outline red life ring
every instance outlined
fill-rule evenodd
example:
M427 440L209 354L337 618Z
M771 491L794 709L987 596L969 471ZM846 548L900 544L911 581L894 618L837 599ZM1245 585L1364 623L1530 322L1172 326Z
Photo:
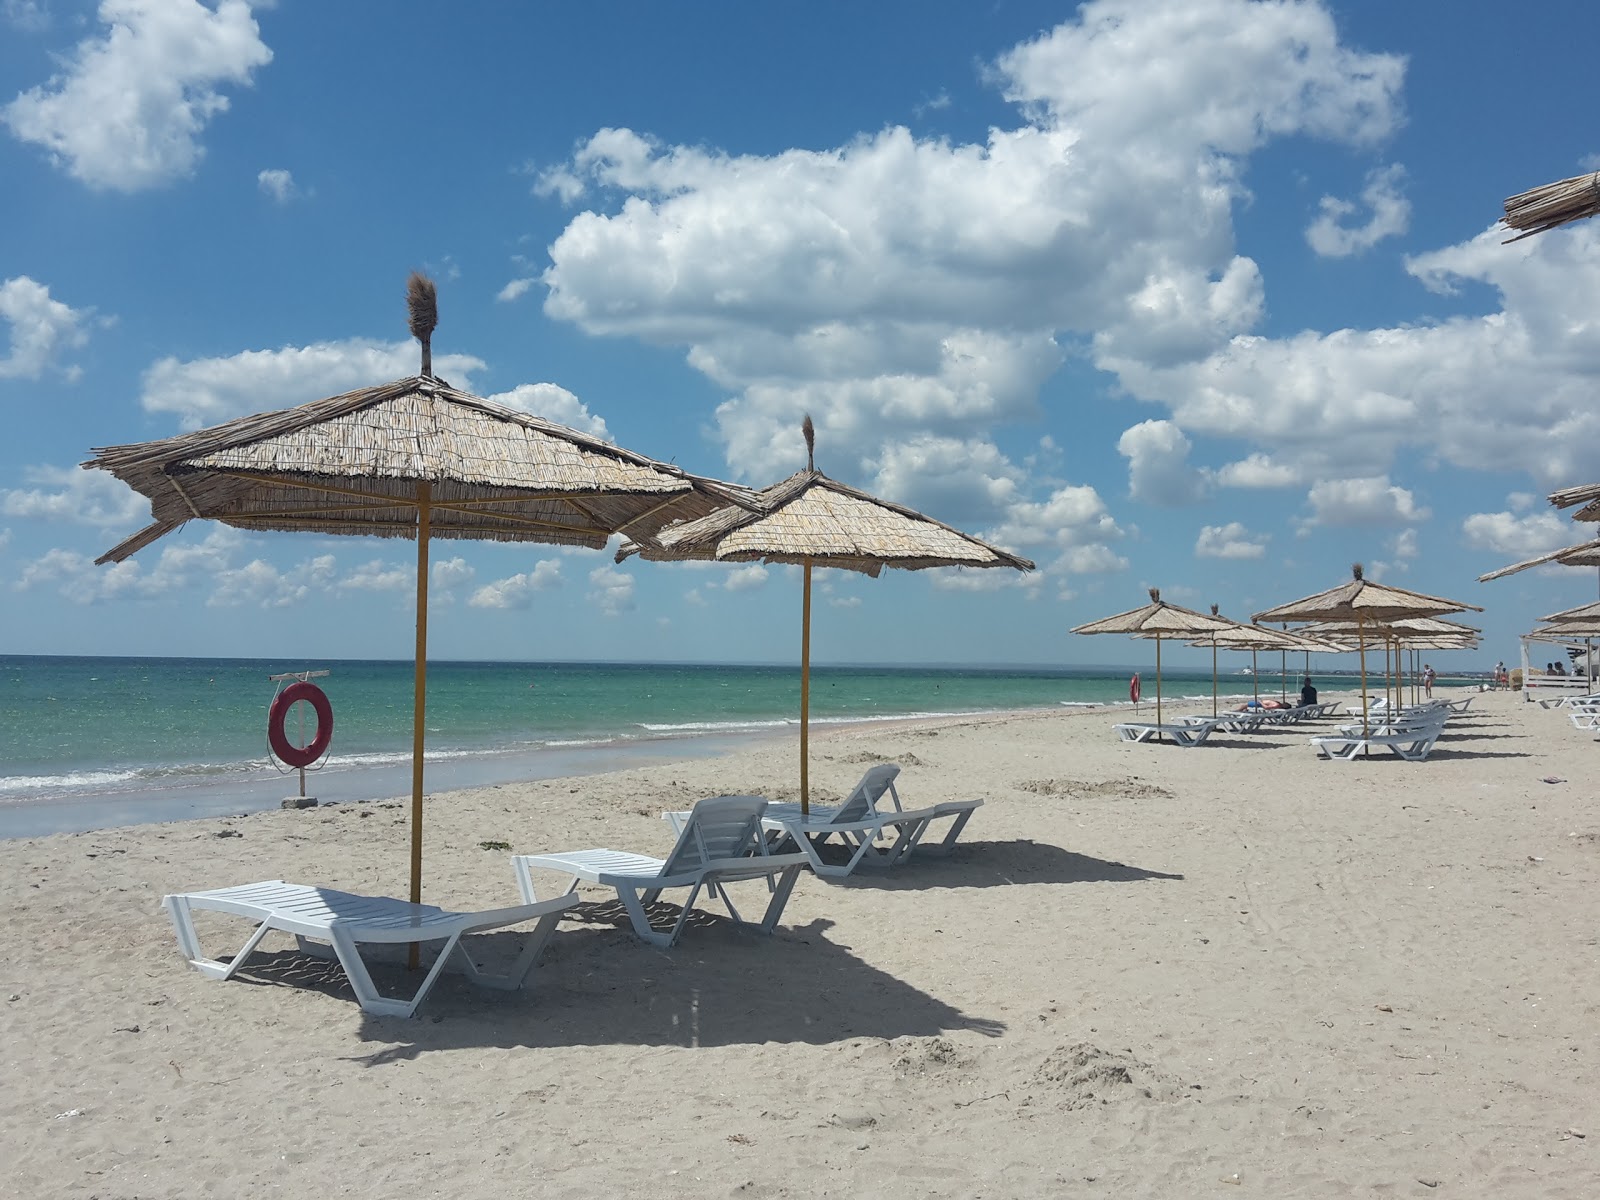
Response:
M1130 702L1137 704L1141 697L1141 684L1139 675L1135 673L1130 680L1129 691Z
M273 753L288 766L298 768L308 766L322 757L330 745L333 731L333 717L331 705L325 693L314 684L302 681L290 684L276 695L269 710L268 729L269 744ZM296 701L305 701L311 704L317 715L316 735L306 747L297 747L289 741L285 731L285 721L289 709Z

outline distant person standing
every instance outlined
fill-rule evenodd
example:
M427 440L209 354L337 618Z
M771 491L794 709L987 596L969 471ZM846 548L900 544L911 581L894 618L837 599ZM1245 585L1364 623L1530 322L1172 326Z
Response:
M1494 686L1497 688L1504 688L1509 683L1507 670L1503 661L1497 661L1494 671Z
M1424 664L1422 678L1425 694L1427 698L1431 699L1433 695L1433 688L1436 677L1436 675L1431 665Z

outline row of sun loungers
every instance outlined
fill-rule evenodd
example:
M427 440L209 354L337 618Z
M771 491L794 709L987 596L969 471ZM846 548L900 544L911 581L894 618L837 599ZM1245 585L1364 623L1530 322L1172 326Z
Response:
M1404 708L1375 704L1369 708L1364 723L1340 726L1340 735L1311 738L1311 744L1321 756L1338 761L1352 761L1377 749L1388 750L1406 761L1424 761L1432 751L1446 723L1453 714L1462 710L1451 702L1433 701L1426 704ZM1354 715L1360 715L1362 710L1356 706Z
M772 933L802 872L808 868L824 878L841 878L863 865L889 867L952 847L981 800L942 803L918 810L905 810L894 786L898 765L873 766L841 804L800 813L798 805L770 804L758 795L704 798L687 812L664 813L679 833L667 858L604 849L512 856L512 871L524 904L481 912L459 912L383 897L369 897L275 880L233 887L169 895L163 898L183 956L209 979L225 980L237 973L268 932L293 934L300 951L338 959L364 1011L381 1016L411 1017L445 969L460 969L474 984L505 989L519 989L564 915L580 902L575 890L580 881L614 889L638 937L655 946L675 944L701 894L720 900L736 924ZM415 944L441 944L430 970L409 998L385 997L375 987L359 947ZM535 926L511 968L500 976L483 973L462 944L466 935L533 922ZM241 949L225 961L203 952L193 916L197 910L247 917L258 924ZM729 883L765 881L769 897L760 922L745 922L727 893ZM664 891L689 889L674 921L665 930L652 924L648 909ZM536 893L536 871L565 875L564 889L542 901ZM846 849L845 862L823 854L833 837ZM947 821L941 840L928 841L929 832Z
M1408 761L1424 761L1431 752L1448 718L1468 709L1473 696L1454 701L1434 700L1418 706L1392 707L1382 700L1374 701L1365 711L1358 705L1346 709L1347 715L1365 716L1364 724L1341 725L1338 735L1316 736L1309 741L1321 757L1348 762L1377 750L1387 750ZM1130 742L1169 740L1176 747L1191 748L1203 745L1213 732L1246 733L1292 724L1307 718L1331 716L1337 706L1330 703L1289 708L1236 711L1213 717L1190 717L1167 723L1122 722L1114 727L1121 739ZM1595 709L1594 726L1600 730L1600 709Z
M1220 730L1230 733L1249 733L1331 715L1337 706L1331 703L1269 709L1265 708L1226 712L1213 717L1190 716L1169 723L1137 722L1119 723L1113 727L1122 740L1132 742L1168 740L1179 747L1190 748L1202 745L1213 732Z

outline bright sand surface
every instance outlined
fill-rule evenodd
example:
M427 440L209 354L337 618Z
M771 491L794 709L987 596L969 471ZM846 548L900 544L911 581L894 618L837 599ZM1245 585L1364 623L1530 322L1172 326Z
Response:
M194 821L0 843L4 922L0 1193L20 1197L370 1196L707 1197L1358 1196L1593 1197L1600 1194L1600 950L1600 835L1593 738L1513 694L1487 693L1450 725L1429 762L1318 760L1305 726L1182 749L1116 741L1107 712L1033 714L825 732L812 743L815 798L840 795L874 761L899 761L907 804L983 796L958 854L830 884L805 874L774 938L698 920L670 952L639 944L611 905L586 906L564 923L522 993L483 992L446 975L414 1020L364 1017L341 975L274 934L242 977L218 984L184 965L159 902L163 893L278 878L376 894L405 893L406 810L389 803ZM427 802L426 899L451 908L486 908L517 900L503 840L521 851L607 846L664 854L671 835L658 813L720 791L794 797L793 739L717 758L441 795ZM217 948L236 948L249 925L212 916ZM510 955L517 933L488 934L485 957Z

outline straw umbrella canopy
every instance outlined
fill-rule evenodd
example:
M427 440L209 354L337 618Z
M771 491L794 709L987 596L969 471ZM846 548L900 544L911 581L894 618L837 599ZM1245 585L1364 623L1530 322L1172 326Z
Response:
M119 562L194 518L217 520L236 528L414 539L417 547L411 873L411 900L421 900L421 876L428 559L432 538L522 541L602 548L614 532L652 533L667 521L711 511L734 496L729 489L555 423L466 394L432 375L431 335L438 321L433 282L413 273L407 288L411 330L423 347L420 375L160 440L97 449L83 467L105 470L150 499L153 523L100 556L98 563Z
M1600 602L1593 602L1537 618L1543 622L1552 622L1559 623L1600 620Z
M1365 653L1366 631L1369 626L1411 617L1434 616L1466 610L1482 611L1482 607L1365 580L1362 564L1353 564L1351 581L1334 588L1255 614L1254 620L1282 622L1355 621L1361 662L1362 704L1365 715L1367 696Z
M671 526L652 536L634 532L617 553L618 562L635 553L650 561L758 562L797 565L803 568L801 651L800 779L802 812L809 812L809 708L811 581L813 567L836 567L876 577L884 567L914 570L943 567L1034 569L1034 563L954 529L920 513L832 480L814 467L815 429L808 415L801 424L807 450L807 467L786 479L698 519Z
M1163 638L1193 639L1202 635L1224 631L1237 625L1225 618L1210 616L1161 600L1159 589L1152 587L1149 591L1151 603L1140 608L1120 613L1075 627L1070 631L1076 634L1117 634L1154 638L1156 645L1157 704L1157 724L1161 724L1162 685L1161 676L1161 642Z
M1600 567L1600 539L1593 539L1553 551L1491 571L1478 577L1478 582L1487 582L1514 574L1524 570L1550 563L1579 567Z
M1600 171L1545 184L1508 198L1504 203L1504 223L1519 233L1511 242L1572 222L1594 216L1600 209Z

